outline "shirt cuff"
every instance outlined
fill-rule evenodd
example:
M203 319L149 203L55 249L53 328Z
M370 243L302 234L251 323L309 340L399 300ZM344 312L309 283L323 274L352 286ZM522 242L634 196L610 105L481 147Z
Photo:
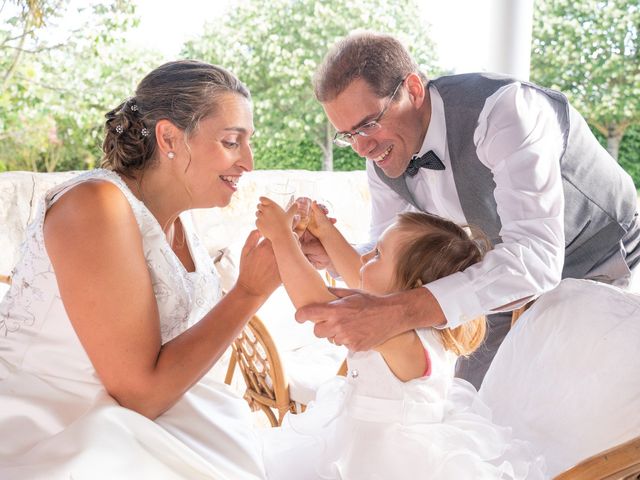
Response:
M459 272L439 279L424 286L432 293L438 302L445 316L447 323L436 327L437 329L454 328L474 319L485 313L473 289L462 273Z

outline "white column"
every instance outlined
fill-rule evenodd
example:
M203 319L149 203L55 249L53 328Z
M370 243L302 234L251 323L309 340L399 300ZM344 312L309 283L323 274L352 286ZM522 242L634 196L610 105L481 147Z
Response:
M533 0L488 0L490 11L489 47L487 71L507 74L523 80L528 80L530 71L530 59L533 13Z

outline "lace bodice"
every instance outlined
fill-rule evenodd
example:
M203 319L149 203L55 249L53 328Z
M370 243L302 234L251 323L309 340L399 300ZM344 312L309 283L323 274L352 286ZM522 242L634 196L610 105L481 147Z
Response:
M61 376L73 380L98 382L91 364L74 331L64 309L51 263L44 246L43 225L46 211L67 191L82 182L93 180L108 181L118 186L130 204L141 232L145 259L149 270L158 307L163 344L180 334L200 319L221 297L220 281L206 250L195 235L189 211L180 216L190 251L196 267L195 272L188 273L167 242L161 227L146 206L134 196L118 175L110 171L98 169L77 176L49 191L40 203L37 215L28 229L26 238L22 246L21 259L14 270L12 286L0 305L0 378L4 378L16 369L28 370L41 375Z

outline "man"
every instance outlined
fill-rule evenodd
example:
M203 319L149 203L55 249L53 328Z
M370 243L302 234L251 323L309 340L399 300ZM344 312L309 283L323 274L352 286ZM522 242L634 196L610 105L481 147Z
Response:
M314 91L336 131L335 144L350 147L365 159L372 200L370 239L374 242L399 211L420 210L446 217L459 223L480 226L495 246L479 265L413 290L379 298L352 290L335 290L341 299L325 305L308 306L296 313L299 320L314 320L316 334L356 350L366 350L405 330L428 326L453 327L482 314L489 314L489 333L483 347L471 358L458 361L457 374L478 387L510 324L510 312L556 286L562 277L589 278L625 286L640 256L640 234L636 210L636 193L632 180L597 142L583 119L558 92L497 75L473 74L447 76L428 82L404 47L391 36L362 32L345 37L333 47L316 73ZM320 266L328 260L317 241L307 238L302 244L311 261Z

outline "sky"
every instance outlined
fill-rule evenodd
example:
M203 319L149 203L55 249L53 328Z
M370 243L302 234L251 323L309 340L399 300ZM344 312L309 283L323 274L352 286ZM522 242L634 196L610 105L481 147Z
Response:
M456 73L486 70L489 28L488 15L493 0L419 0L422 7L420 18L431 24L432 38L436 43L441 66ZM139 28L131 34L131 41L143 46L149 47L149 39L153 39L153 45L165 55L165 60L175 59L183 42L202 31L205 22L223 14L227 8L233 8L233 0L159 0L137 0L138 10L141 20Z
M492 11L498 5L509 5L509 2L533 2L533 0L416 0L421 8L418 19L431 25L432 39L437 47L440 66L455 73L489 70L488 65L491 61L489 57ZM185 40L199 35L202 31L205 23L225 14L227 10L233 8L242 0L159 0L134 0L137 5L137 13L140 19L139 27L127 35L134 45L146 48L152 47L163 55L163 60L172 60L176 58ZM75 12L78 6L85 6L86 2L82 0L72 0L65 16L55 21L59 28L48 31L52 40L63 40L72 26L76 27L82 24L82 17ZM11 3L5 6L7 11L12 7Z

